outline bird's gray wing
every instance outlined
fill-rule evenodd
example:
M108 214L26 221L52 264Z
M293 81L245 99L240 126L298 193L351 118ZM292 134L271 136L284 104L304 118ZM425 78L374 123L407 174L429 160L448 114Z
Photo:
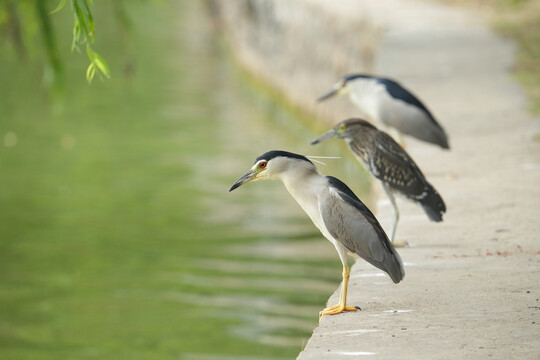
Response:
M386 96L382 96L379 100L382 104L381 109L381 119L386 125L393 126L401 132L425 141L439 145L443 148L448 149L449 147L447 134L431 113L419 99L409 91L404 88L398 83L390 79L378 78L378 82L384 85L386 89Z
M375 217L371 212L354 194L347 186L337 179L328 176L330 186L322 191L319 197L319 207L324 224L331 235L351 252L358 255L371 264L388 273L394 282L398 282L405 276L401 259L393 247L387 236Z

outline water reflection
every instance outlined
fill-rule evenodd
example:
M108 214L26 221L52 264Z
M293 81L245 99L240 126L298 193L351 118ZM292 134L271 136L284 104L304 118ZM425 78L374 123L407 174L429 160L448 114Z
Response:
M36 85L39 79L24 76L28 65L6 60L1 79L0 107L5 110L0 125L0 134L4 146L0 148L0 299L0 358L20 359L31 358L281 359L295 357L317 323L318 312L341 279L341 266L335 252L279 182L254 183L235 193L227 193L229 186L250 167L254 158L267 150L279 148L313 155L309 142L317 134L269 99L252 91L218 51L199 2L172 2L168 6L136 1L130 8L137 23L138 70L132 79L80 85L78 74L85 59L73 59L63 114L52 115ZM123 56L113 37L102 26L107 56L113 67ZM352 175L359 177L358 166L352 166ZM330 165L322 172L338 174ZM317 153L334 155L320 146Z

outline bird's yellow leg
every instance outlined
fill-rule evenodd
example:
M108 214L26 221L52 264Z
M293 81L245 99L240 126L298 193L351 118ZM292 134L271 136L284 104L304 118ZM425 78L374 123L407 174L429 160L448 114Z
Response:
M382 183L382 186L390 201L394 211L394 217L390 239L394 247L407 247L408 243L404 241L395 242L395 238L396 232L400 216L399 208L397 206L396 200L392 190L388 185Z
M343 271L343 281L338 304L326 308L319 313L319 323L324 315L332 315L341 313L344 311L354 311L359 310L353 306L346 306L348 283L350 276L350 270L348 266L344 264Z
M405 149L406 149L406 146L403 134L399 131L397 131L397 141L402 148Z
M401 241L397 242L393 242L392 244L394 247L395 248L401 248L408 247L409 245L409 243L405 241Z

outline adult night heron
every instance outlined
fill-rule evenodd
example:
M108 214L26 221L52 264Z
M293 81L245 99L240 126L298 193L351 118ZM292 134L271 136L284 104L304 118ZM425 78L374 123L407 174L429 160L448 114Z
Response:
M321 102L336 95L348 95L352 101L364 114L369 120L395 129L402 133L439 146L444 149L449 149L448 137L444 130L424 104L414 95L397 82L389 78L372 76L361 74L352 74L344 77L337 82L331 91L317 100Z
M397 225L399 218L399 211L395 201L394 193L402 194L409 199L421 205L430 220L438 222L442 221L442 216L446 210L445 203L437 191L427 180L413 160L403 148L390 136L364 120L358 119L350 119L339 123L330 130L313 141L312 145L334 137L344 139L355 156L373 176L379 180L393 206L395 215L391 235L391 241L394 242Z
M328 240L335 246L343 266L342 276L343 280L338 304L329 307L319 312L319 320L325 315L336 314L346 311L355 311L356 307L346 306L348 282L350 274L346 256L348 251L359 256L376 267L388 273L395 284L403 279L405 274L402 261L375 217L371 212L344 183L333 177L321 175L315 165L307 158L301 155L283 151L270 151L257 158L250 170L233 184L229 191L233 190L241 185L251 181L266 179L277 179L282 181L289 192L311 219L315 225Z

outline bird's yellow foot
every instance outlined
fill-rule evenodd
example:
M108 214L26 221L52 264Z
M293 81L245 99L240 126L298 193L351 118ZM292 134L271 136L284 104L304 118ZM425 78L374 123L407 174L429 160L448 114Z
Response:
M333 315L341 313L345 311L356 311L361 309L358 307L351 306L347 306L338 303L338 304L329 307L324 309L325 310L320 311L319 316L319 322L321 321L323 316L326 315Z
M404 241L399 241L401 242L392 242L392 243L395 249L396 248L400 248L407 247L409 246L408 242Z

